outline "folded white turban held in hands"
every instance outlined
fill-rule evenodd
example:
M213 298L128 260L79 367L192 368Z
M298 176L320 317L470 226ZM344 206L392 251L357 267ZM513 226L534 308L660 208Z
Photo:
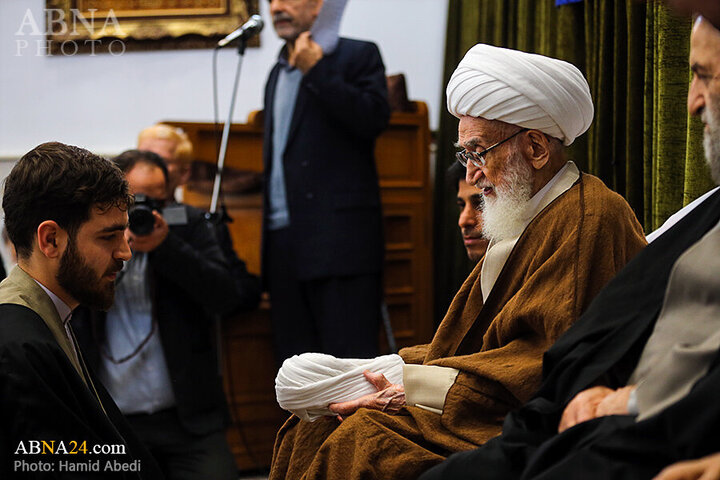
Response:
M564 145L569 145L590 127L594 114L594 109L588 83L580 71L570 63L549 57L478 43L468 51L452 75L446 90L448 111L456 117L466 116L479 117L489 120L496 120L531 129L536 129L562 141Z
M336 416L328 408L329 404L353 400L377 391L373 385L364 378L363 370L383 374L390 383L403 385L403 359L397 355L386 355L370 359L341 359L321 353L304 353L285 360L275 379L276 397L280 407L293 413L303 420L311 422L322 416Z

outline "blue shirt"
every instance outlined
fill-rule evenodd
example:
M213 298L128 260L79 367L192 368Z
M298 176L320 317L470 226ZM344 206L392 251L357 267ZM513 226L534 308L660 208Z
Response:
M101 380L123 414L152 413L175 406L175 401L168 369L157 328L145 345L130 359L118 365L103 355L101 359L99 374ZM148 336L153 329L153 309L148 276L148 253L134 252L130 261L126 262L116 287L114 304L108 312L106 320L106 344L100 347L116 361L132 354Z
M283 159L300 83L303 75L301 71L289 65L284 55L285 49L283 49L278 60L280 67L274 94L273 111L272 155L268 197L269 205L269 211L266 216L268 229L275 230L289 226L290 222L284 177Z

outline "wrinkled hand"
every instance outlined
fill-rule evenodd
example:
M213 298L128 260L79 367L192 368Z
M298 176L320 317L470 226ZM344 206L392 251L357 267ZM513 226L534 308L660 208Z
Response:
M720 452L700 459L680 462L674 464L662 470L653 480L720 480Z
M138 236L131 232L129 228L125 230L125 236L132 251L139 252L150 252L156 248L166 239L169 232L169 228L167 223L163 217L157 211L153 211L153 215L155 219L153 230L148 235Z
M596 386L578 393L569 403L565 409L562 415L558 430L561 433L567 429L596 417L596 410L601 401L607 396L615 391L611 389L603 386Z
M612 393L606 396L598 405L595 414L596 417L615 415L626 415L629 413L627 408L630 395L632 391L636 389L636 385L631 385L616 390Z
M382 373L375 373L365 370L363 374L366 380L372 384L377 389L376 393L369 394L350 401L330 404L329 409L338 415L338 419L342 422L342 416L349 416L360 408L367 408L379 410L391 413L397 413L405 404L405 394L403 385L391 384Z
M323 57L323 52L322 48L319 44L312 40L310 32L306 31L299 35L295 42L293 50L288 59L289 63L300 70L304 74L314 67Z

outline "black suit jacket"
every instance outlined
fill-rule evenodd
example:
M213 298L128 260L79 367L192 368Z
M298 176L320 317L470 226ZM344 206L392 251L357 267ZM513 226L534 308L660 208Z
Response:
M301 80L283 159L285 181L290 220L290 234L293 240L296 272L301 279L380 272L383 258L382 222L378 180L374 157L375 139L387 125L390 115L384 66L377 46L372 43L341 38L333 53L322 58ZM275 92L280 67L277 63L270 73L265 92L265 132L263 153L266 193L271 172L273 120ZM265 212L269 205L265 196Z
M149 254L153 303L160 336L171 379L178 412L183 425L189 432L200 435L220 430L227 424L228 414L218 367L216 346L214 340L214 314L224 314L230 311L254 308L257 303L259 291L257 279L245 271L245 277L236 273L240 265L234 264L232 274L225 256L216 238L215 227L206 220L202 211L185 205L188 217L187 225L171 226L167 239ZM90 363L96 368L100 360L98 344L103 342L105 315L97 312L93 323L74 315L73 320L78 338Z

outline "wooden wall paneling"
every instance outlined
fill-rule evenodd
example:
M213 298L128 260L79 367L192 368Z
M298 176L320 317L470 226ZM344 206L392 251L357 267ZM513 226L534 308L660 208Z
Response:
M406 192L383 192L383 212L386 237L385 270L385 299L390 311L390 317L397 343L401 347L429 342L434 332L434 324L431 311L432 305L432 283L430 237L431 229L430 206L423 201L418 194L410 194ZM409 323L401 328L400 320L391 310L398 310L400 297L411 303ZM403 342L400 341L400 332L404 329Z
M269 318L269 306L265 302L257 311L232 317L223 322L222 333L222 351L224 384L233 423L227 434L229 444L240 470L254 470L269 467L276 431L289 414L277 405L274 392L274 360L271 347L272 337Z

